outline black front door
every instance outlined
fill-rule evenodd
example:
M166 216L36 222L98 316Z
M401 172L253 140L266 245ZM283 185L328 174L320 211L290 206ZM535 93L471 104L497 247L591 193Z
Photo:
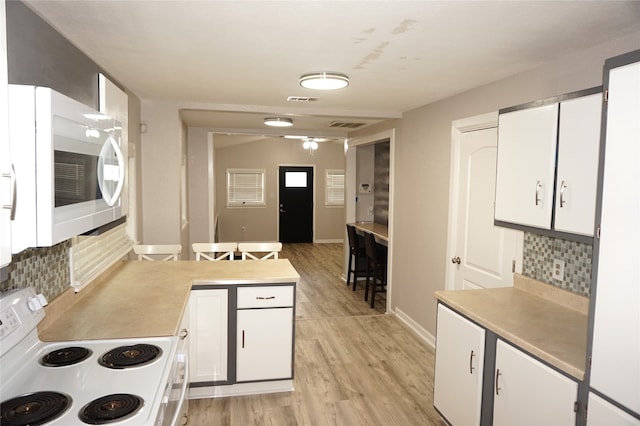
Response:
M313 167L280 166L279 172L279 241L283 243L290 243L313 242Z

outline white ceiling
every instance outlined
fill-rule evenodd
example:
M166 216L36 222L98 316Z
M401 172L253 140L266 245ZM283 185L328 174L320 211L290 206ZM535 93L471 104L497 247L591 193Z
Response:
M28 5L115 78L142 99L175 101L184 108L183 118L188 125L217 129L222 133L260 135L268 131L262 123L263 117L277 115L292 117L295 126L285 133L343 137L349 129L329 127L333 121L374 123L382 119L399 118L403 112L533 68L567 54L640 31L640 1L247 1L181 0L25 0ZM352 83L344 90L320 93L299 87L298 76L315 71L334 71L348 74ZM316 102L288 103L287 96L319 97Z

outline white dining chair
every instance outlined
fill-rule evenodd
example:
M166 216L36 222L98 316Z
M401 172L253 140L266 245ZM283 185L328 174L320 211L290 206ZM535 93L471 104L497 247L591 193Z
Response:
M157 261L175 261L179 260L179 255L181 252L181 244L167 244L165 245L134 245L133 250L138 256L138 260Z
M219 243L193 243L192 248L196 255L196 261L204 260L215 261L221 260L223 259L234 260L234 254L237 249L237 243L233 242L223 242Z
M242 260L246 260L250 259L257 260L278 259L278 254L282 249L282 243L278 242L244 242L242 243L238 243L238 250L241 252ZM255 253L260 253L260 255L253 254Z

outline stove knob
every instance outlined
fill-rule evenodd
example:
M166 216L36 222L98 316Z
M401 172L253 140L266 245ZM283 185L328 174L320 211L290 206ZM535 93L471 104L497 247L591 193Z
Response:
M31 312L36 312L42 309L43 307L41 303L38 299L37 297L30 297L27 301L28 308L29 308Z

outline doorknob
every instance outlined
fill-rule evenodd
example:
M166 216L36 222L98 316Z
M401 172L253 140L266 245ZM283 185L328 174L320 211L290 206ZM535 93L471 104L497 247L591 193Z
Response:
M459 257L455 257L451 259L451 261L453 264L457 264L460 265L461 263L461 258Z

